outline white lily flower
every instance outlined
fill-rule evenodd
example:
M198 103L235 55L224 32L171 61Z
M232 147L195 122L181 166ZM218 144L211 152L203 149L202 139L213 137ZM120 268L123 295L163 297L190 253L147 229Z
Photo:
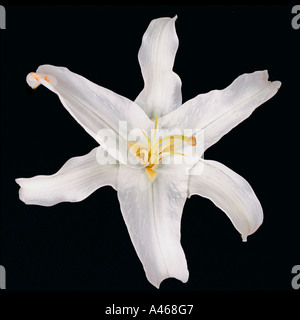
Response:
M205 94L201 94L182 104L180 77L172 71L178 44L174 18L158 18L151 22L144 35L138 57L144 81L144 88L134 102L111 91L95 84L65 68L48 65L41 65L35 73L30 73L27 77L28 84L34 88L41 84L57 94L63 105L76 120L100 145L85 156L72 158L55 174L48 176L39 176L15 179L21 187L19 193L20 199L27 204L50 206L64 201L75 202L83 200L100 187L110 185L117 191L122 213L135 249L150 283L159 288L160 283L166 278L173 277L186 282L189 276L185 255L180 242L180 229L182 212L187 197L196 194L210 199L227 215L244 240L260 226L263 220L263 212L260 203L248 182L236 173L216 161L204 160L202 153L191 156L193 162L178 164L164 164L164 160L185 159L185 148L194 148L201 143L203 151L210 147L233 128L249 116L260 105L275 95L281 84L279 81L269 82L267 70L242 75L224 90L215 90ZM129 156L137 162L124 162L125 152L114 153L108 142L104 141L98 133L103 129L109 129L118 134L118 145L125 141L130 148ZM157 133L158 129L187 129L198 130L193 135L176 134L159 137ZM139 142L131 142L126 135L133 130L139 130L141 139ZM119 129L120 120L127 123L126 134L120 134ZM200 131L204 133L204 142L197 135Z

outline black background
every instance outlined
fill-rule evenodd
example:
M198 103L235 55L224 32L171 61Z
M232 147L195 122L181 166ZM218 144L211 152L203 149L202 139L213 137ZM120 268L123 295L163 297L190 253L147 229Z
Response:
M186 202L182 220L182 243L186 256L190 273L189 281L185 284L171 278L162 282L160 290L200 291L249 290L291 290L292 267L300 263L300 214L297 206L299 173L298 169L300 66L299 60L300 30L294 30L291 25L291 6L132 6L6 6L7 30L1 30L1 264L7 268L7 290L65 290L158 291L146 279L142 266L134 250L121 214L116 192L112 188L106 187L98 190L82 202L57 204L53 207L27 206L18 199L18 185L14 182L15 178L55 173L69 158L87 153L98 144L76 123L62 106L56 95L42 86L33 91L25 81L26 75L42 64L64 66L98 84L134 100L144 86L137 58L142 36L151 20L157 17L178 15L176 28L179 39L179 48L173 69L182 79L183 102L209 90L226 88L238 75L268 68L271 80L281 80L282 86L278 93L205 153L205 158L220 161L247 179L255 191L263 207L265 218L261 228L244 243L226 215L208 200L194 196Z

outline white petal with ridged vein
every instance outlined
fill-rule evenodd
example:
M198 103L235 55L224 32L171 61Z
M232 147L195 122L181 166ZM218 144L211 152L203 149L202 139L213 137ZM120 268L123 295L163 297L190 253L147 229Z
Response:
M136 128L142 128L146 130L154 125L142 109L137 104L130 100L107 89L97 85L83 77L73 72L66 68L49 65L42 65L37 70L36 74L30 73L27 77L27 82L31 87L35 87L40 83L52 91L57 94L63 105L79 124L100 144L105 144L99 134L99 130L104 129L112 129L118 138L119 129L119 121L126 121L127 125L127 130L130 131ZM37 82L36 77L40 78Z
M151 21L143 37L142 44L139 51L138 56L139 61L144 81L144 88L135 101L140 106L145 110L149 117L154 119L156 115L161 116L170 112L180 106L182 102L181 89L181 81L178 75L172 71L176 54L178 47L178 39L175 28L176 17L172 18L160 18Z
M22 201L27 204L32 204L46 206L51 206L61 202L78 202L88 197L93 192L99 188L105 186L111 186L115 189L117 189L118 165L108 164L104 165L100 165L97 160L97 152L98 148L95 148L88 154L84 156L70 158L58 172L52 175L45 176L41 175L30 178L20 178L15 180L20 186L19 196Z
M241 235L244 241L246 241L248 235L254 233L261 224L263 220L263 211L261 205L249 183L239 175L219 162L208 160L201 160L191 171L189 183L189 196L194 195L199 195L209 199L227 215ZM197 175L198 168L199 170Z
M180 231L182 211L187 195L187 181L188 177L183 170L173 170L172 175L159 173L152 184L144 169L133 169L121 165L119 170L118 189L118 197L120 202L121 210L133 244L138 256L142 263L149 282L158 288L161 282L166 278L173 277L185 282L188 280L188 272L187 265L184 253L180 243Z
M258 71L250 74L244 74L238 77L233 83L223 90L213 90L208 93L199 95L183 104L182 106L171 113L161 118L159 123L161 127L188 129L198 129L204 131L204 138L205 142L204 149L205 150L215 143L223 136L245 119L250 116L253 111L259 106L276 94L281 84L278 80L273 82L268 81L268 71Z

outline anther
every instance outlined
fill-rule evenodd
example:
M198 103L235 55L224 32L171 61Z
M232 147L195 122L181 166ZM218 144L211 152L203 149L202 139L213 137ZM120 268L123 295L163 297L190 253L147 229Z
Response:
M190 137L187 141L188 144L194 146L196 146L196 139L193 135L192 137Z

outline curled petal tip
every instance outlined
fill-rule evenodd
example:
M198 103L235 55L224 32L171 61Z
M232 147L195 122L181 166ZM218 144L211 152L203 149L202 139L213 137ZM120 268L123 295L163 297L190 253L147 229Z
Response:
M28 84L31 88L36 89L40 84L40 76L37 74L33 72L32 72L27 75L26 80Z
M242 239L243 242L247 242L247 236L245 235L241 235Z
M280 81L276 81L277 87L277 92L279 90L282 84Z
M26 80L28 84L32 89L36 89L40 84L46 85L46 86L50 83L50 79L52 85L56 85L56 81L55 78L49 75L45 74L31 72L27 75Z

